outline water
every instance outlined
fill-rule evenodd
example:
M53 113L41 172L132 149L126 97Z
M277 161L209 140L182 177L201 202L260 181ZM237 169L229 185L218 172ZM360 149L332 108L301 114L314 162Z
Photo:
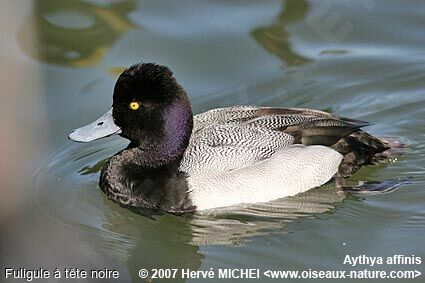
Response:
M425 146L425 61L424 10L423 1L304 1L300 0L236 1L41 1L35 1L30 17L38 26L39 52L32 52L23 42L32 23L26 20L16 37L22 51L40 67L46 91L45 96L49 133L44 151L44 158L34 173L34 198L45 220L78 235L80 241L98 254L113 261L112 267L117 266L135 282L139 282L138 273L139 268L189 268L193 270L206 270L222 268L253 268L281 270L360 270L370 266L351 267L343 264L345 255L391 256L396 254L421 256L425 260L423 237L425 230ZM337 194L332 184L301 195L264 204L247 205L230 210L216 210L190 217L163 215L150 219L123 208L107 199L97 187L100 170L105 159L124 147L128 143L118 136L84 145L67 141L68 132L97 118L111 106L112 89L117 76L124 67L140 61L161 63L169 66L189 94L195 113L216 107L242 104L316 108L374 123L367 130L377 136L396 136L410 144L408 155L385 164L363 168L350 180L379 181L397 178L412 178L410 183L391 193L380 195ZM379 270L425 270L422 265L380 265ZM229 279L220 282L234 282Z

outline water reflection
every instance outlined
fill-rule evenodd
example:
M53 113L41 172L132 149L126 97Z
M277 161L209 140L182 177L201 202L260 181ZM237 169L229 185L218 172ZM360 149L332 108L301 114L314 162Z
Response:
M208 211L195 216L191 221L193 228L193 234L192 243L196 245L241 245L251 237L274 232L285 232L286 223L291 222L300 217L310 217L315 214L328 212L329 213L333 212L336 206L346 198L346 195L337 191L334 183L332 182L323 186L292 197L283 198L266 203L248 204L247 205Z
M33 14L27 19L18 36L18 40L23 50L31 56L41 61L59 65L85 67L96 65L105 55L110 48L128 31L136 26L127 19L129 13L136 10L137 6L136 1L125 0L118 2L112 2L107 5L98 5L89 1L69 0L64 1L50 0L39 0L34 3ZM35 51L28 48L24 41L32 30L31 25L35 23L37 30L37 40L39 44L39 48Z
M308 12L309 4L306 0L282 0L282 10L272 24L268 26L255 28L251 33L251 34L264 49L276 56L289 67L306 64L312 61L311 59L300 54L299 54L294 50L290 41L291 33L287 30L287 26L302 21Z

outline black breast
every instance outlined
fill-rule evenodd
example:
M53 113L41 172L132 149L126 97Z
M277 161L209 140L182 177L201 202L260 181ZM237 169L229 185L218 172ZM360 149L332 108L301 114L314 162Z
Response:
M139 165L133 163L129 163L119 154L110 158L102 169L99 185L109 198L123 205L132 207L165 212L178 213L190 212L195 210L188 195L188 184L184 173L178 171L179 161L172 162L162 165L154 167Z

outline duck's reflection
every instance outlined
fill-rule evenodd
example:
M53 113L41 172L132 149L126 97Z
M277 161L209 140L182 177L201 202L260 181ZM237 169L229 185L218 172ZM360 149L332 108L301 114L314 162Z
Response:
M311 62L311 59L300 54L299 54L294 50L290 41L291 35L286 26L302 21L307 14L309 5L307 1L303 0L284 0L282 4L282 10L271 25L263 27L258 27L252 30L251 34L253 37L265 50L279 58L287 67L291 67L305 64Z
M96 65L119 38L125 33L136 26L128 20L128 14L137 8L136 1L131 0L127 0L116 2L111 2L106 5L97 5L88 1L72 0L61 1L53 0L37 0L34 4L33 14L26 21L18 36L21 47L26 53L39 60L50 63L60 65L85 67ZM23 39L28 38L34 24L37 30L36 35L39 49L35 51L28 48Z
M336 205L344 200L346 195L337 191L333 182L323 186L292 197L283 198L270 202L262 204L252 204L231 208L209 211L195 216L191 221L193 236L192 243L196 245L240 245L251 237L272 232L286 232L285 223L293 221L298 218L303 217L308 217L319 213L332 212Z

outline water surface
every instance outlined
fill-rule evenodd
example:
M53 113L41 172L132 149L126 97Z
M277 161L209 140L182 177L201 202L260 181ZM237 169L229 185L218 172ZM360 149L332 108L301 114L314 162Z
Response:
M325 1L279 0L255 1L67 1L38 0L17 36L18 44L27 34L30 24L35 22L38 27L39 52L32 52L22 43L21 50L39 65L45 84L49 134L43 161L34 174L35 198L45 219L78 234L84 243L122 268L136 282L140 282L137 273L140 268L189 268L193 270L208 270L212 268L252 268L286 270L353 270L342 263L345 255L390 256L396 254L425 256L423 237L425 230L425 146L425 66L424 1ZM188 93L195 113L212 108L240 104L316 108L374 123L367 130L377 136L397 136L410 145L408 153L403 158L379 165L362 168L350 181L382 181L397 178L412 178L410 183L391 193L380 195L338 194L332 183L297 196L263 204L247 205L231 210L215 210L191 217L157 216L152 219L134 213L108 200L97 187L99 172L105 159L126 146L127 140L117 137L86 144L73 143L67 140L68 132L95 119L110 107L113 87L117 76L124 67L140 61L155 62L169 66ZM381 266L385 270L424 270L424 264L417 266Z

